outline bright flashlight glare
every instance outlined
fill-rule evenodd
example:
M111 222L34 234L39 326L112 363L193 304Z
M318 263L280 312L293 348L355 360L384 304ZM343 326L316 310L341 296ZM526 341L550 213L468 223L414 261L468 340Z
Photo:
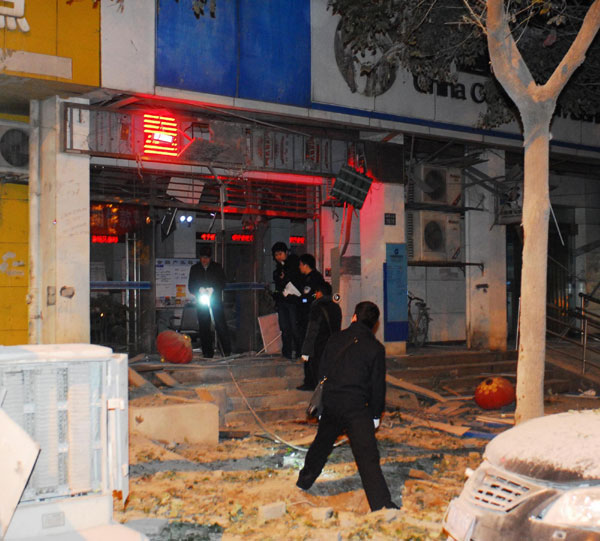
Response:
M201 295L199 300L201 304L206 305L208 306L210 303L209 299L211 298L207 295Z
M191 215L188 215L186 219L187 222L190 223L192 222L193 218Z
M183 223L186 219L187 218L183 215L182 214L179 218L179 221Z

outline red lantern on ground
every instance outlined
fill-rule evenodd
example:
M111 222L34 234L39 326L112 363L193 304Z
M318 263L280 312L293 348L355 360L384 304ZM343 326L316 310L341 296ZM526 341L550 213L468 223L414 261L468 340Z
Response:
M192 349L191 340L189 336L172 330L166 330L159 334L156 342L158 351L164 360L172 363L181 364L189 363L192 359L193 354Z
M475 401L481 408L489 410L494 409L498 409L512 403L516 397L514 388L510 381L502 377L490 377L481 382L476 389L475 394Z

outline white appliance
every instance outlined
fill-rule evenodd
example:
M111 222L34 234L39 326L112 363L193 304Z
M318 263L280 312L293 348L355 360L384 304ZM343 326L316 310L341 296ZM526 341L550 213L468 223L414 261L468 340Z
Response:
M407 185L407 203L420 203L434 205L439 205L460 206L462 197L462 179L461 170L454 168L448 168L425 165L419 165L415 170Z
M29 171L29 124L5 120L0 120L0 175L5 174L9 174L17 176L27 176Z
M13 492L18 490L20 499L12 518L0 525L0 539L5 532L4 540L85 540L108 539L112 541L147 539L139 533L112 522L113 494L125 500L128 494L128 363L126 354L113 354L110 348L83 344L0 346L0 398L4 396L2 407L5 422L15 423L33 440L30 446L22 444L23 449L33 446L40 451L30 476L25 475L26 486L18 488L12 485ZM0 441L0 461L11 460L11 449ZM0 497L0 517L8 515Z
M459 215L433 211L406 211L406 218L407 255L409 260L418 261L461 261L461 221Z

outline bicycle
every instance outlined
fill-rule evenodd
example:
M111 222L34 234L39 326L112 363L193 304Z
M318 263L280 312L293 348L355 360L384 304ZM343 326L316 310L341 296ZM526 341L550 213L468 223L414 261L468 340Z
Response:
M429 314L429 308L424 300L418 297L414 296L411 292L407 292L408 298L408 321L409 329L408 344L418 347L422 347L426 342L428 333L429 323L432 319ZM414 300L417 307L416 319L414 318L411 309Z

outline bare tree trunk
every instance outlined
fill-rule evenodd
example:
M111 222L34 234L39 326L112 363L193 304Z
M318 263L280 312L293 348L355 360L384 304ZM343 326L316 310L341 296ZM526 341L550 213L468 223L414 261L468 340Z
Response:
M534 124L527 122L524 114L525 133L523 229L524 235L521 300L520 337L516 392L517 402L515 423L544 415L543 397L544 392L547 271L548 229L550 208L549 191L549 164L550 118L543 114L538 116Z

